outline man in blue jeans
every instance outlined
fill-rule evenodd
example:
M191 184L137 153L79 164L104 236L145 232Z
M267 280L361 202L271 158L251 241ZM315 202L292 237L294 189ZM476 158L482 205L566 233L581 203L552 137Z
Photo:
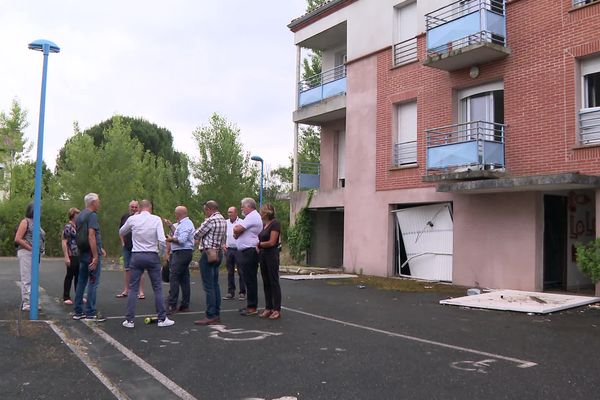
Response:
M74 312L73 319L78 320L84 319L90 321L102 322L106 319L96 310L96 293L100 282L101 266L101 258L107 256L102 246L101 236L98 221L97 212L100 207L100 199L96 193L88 193L84 198L86 208L79 214L76 222L77 230L87 230L89 247L79 247L79 242L78 244L80 259L79 273L75 299ZM83 309L83 295L87 286L88 287L87 306L84 314Z
M218 278L219 278L219 267L222 261L222 248L225 243L227 227L226 221L220 213L218 209L218 205L215 201L211 200L204 203L204 212L206 219L195 232L194 239L201 242L200 270L203 283L203 287L206 293L206 318L199 320L193 322L197 325L210 325L220 323L220 310L221 296ZM215 259L211 261L212 255L216 255Z

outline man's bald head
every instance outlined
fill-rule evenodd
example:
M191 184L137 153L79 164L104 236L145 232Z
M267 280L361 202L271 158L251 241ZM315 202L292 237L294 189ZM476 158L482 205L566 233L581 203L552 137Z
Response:
M187 217L188 215L188 211L186 207L184 206L177 206L175 209L175 215L178 221L179 221Z
M148 200L144 199L145 200L141 200L139 204L140 211L145 211L152 212L152 202Z

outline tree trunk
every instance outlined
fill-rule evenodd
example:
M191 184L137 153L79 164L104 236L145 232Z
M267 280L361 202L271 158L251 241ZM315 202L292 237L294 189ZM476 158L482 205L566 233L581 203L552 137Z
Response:
M600 281L598 281L595 286L595 295L596 297L600 297Z

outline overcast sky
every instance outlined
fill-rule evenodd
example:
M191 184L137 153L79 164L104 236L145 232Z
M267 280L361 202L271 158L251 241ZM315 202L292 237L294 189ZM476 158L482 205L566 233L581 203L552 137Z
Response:
M117 114L144 118L173 132L175 148L196 157L192 130L207 123L211 113L217 112L239 126L244 150L263 157L270 167L286 163L293 146L293 127L291 115L294 105L295 53L292 34L286 26L293 18L303 15L306 0L177 0L173 1L141 0L116 1L46 0L0 0L0 42L3 48L0 63L0 110L8 111L13 98L18 98L22 106L28 110L30 126L25 132L34 144L37 140L42 62L42 54L27 49L27 44L36 39L49 39L61 48L60 54L50 54L49 62L44 145L44 159L53 169L58 151L73 131L73 122L77 120L82 130ZM36 157L34 148L30 158Z

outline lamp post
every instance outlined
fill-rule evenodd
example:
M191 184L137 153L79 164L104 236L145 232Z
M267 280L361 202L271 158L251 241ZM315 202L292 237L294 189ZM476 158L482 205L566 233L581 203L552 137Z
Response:
M252 155L251 160L256 161L261 163L261 170L260 187L259 204L259 208L262 207L263 196L263 192L264 172L264 161L261 157L257 156L253 156Z
M50 41L46 40L36 40L28 45L29 49L43 52L43 65L40 107L36 165L35 172L34 208L33 234L31 272L31 288L30 311L30 320L37 320L38 316L39 280L40 240L41 198L42 165L43 155L43 140L45 109L46 83L48 59L49 53L59 53L60 49L57 45Z

